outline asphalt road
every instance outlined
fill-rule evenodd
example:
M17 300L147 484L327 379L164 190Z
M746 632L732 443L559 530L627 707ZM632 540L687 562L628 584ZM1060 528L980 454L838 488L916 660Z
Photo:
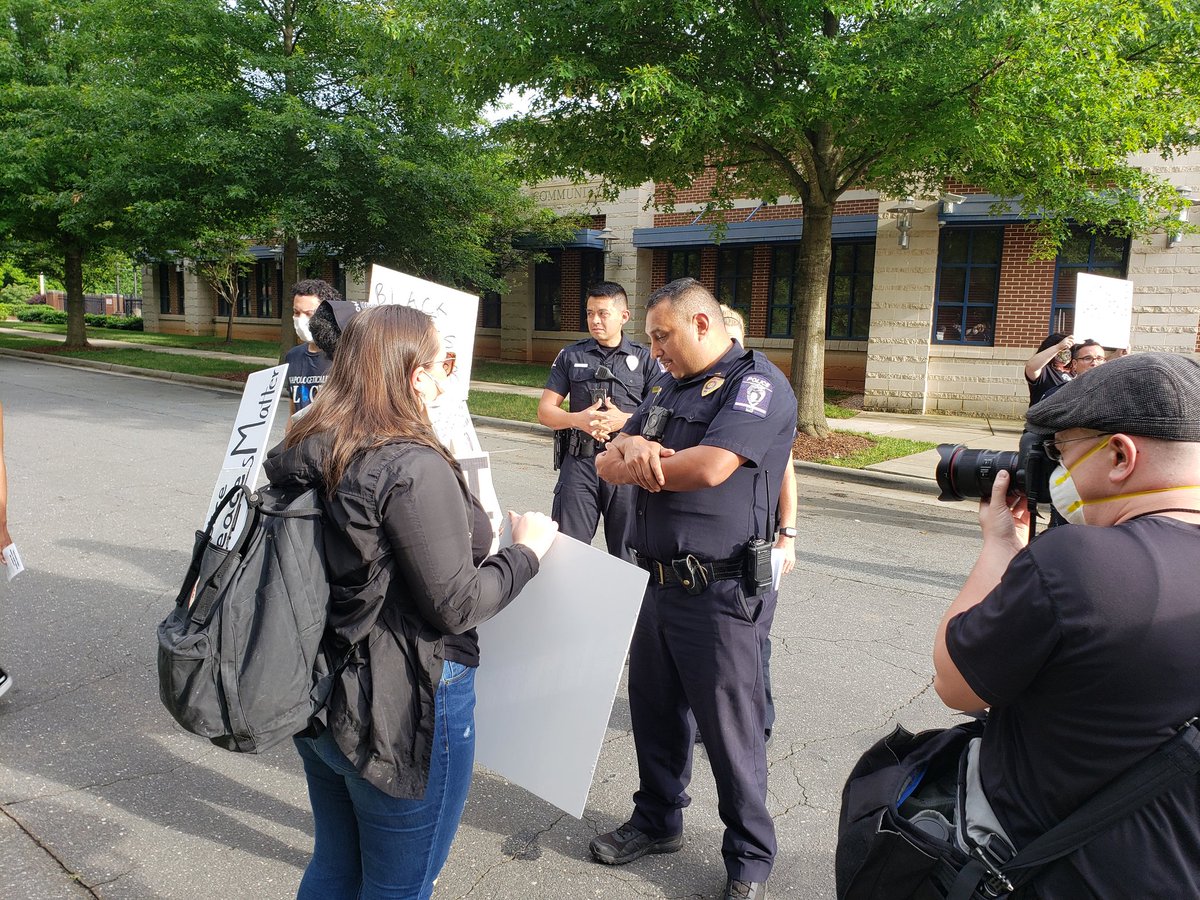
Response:
M0 703L0 896L9 900L65 898L292 898L311 845L311 824L299 761L287 744L257 758L227 753L179 730L161 708L157 696L154 631L177 592L226 442L238 398L215 391L0 357L0 400L4 405L12 532L29 570L10 585L0 584L0 664L14 675L15 687ZM773 897L832 898L836 815L842 782L859 753L898 720L913 729L951 722L932 691L929 652L934 626L974 559L977 538L971 509L898 492L802 479L797 571L785 580L775 625L772 673L779 718L770 750L770 806L776 818L780 853L770 885ZM459 836L435 894L436 898L706 898L719 896L723 881L715 791L699 747L683 851L612 869L588 860L587 841L626 819L636 779L625 687L621 684L584 819L578 821L498 778L478 770ZM545 438L490 430L480 434L492 455L497 489L505 506L548 510L553 480Z

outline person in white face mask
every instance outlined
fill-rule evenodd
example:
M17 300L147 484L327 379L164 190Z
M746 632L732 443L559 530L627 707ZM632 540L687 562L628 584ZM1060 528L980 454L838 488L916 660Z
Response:
M1200 425L1200 360L1178 354L1146 353L1116 359L1067 384L1027 411L1028 430L1044 434L1047 453L1059 464L1051 478L1054 504L1072 524L1046 531L1027 547L1029 518L1024 496L1011 491L1010 475L1002 473L979 510L984 544L967 580L937 629L933 654L936 692L949 707L972 712L990 708L983 737L980 766L984 790L1007 834L1019 849L1071 814L1101 788L1154 751L1200 711ZM1042 870L1030 886L1038 898L1200 897L1200 787L1194 777L1169 790L1098 834L1088 844Z
M328 374L332 359L317 346L310 327L311 317L323 300L342 300L338 291L325 281L317 279L299 281L292 287L293 324L299 343L285 355L285 361L288 365L286 384L291 404L291 415L307 407L316 397Z

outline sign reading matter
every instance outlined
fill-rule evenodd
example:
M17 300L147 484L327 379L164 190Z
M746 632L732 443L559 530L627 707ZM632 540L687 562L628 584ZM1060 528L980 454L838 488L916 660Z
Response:
M1077 279L1074 326L1073 332L1077 340L1092 339L1105 348L1120 349L1129 349L1132 321L1133 283L1128 280L1112 278L1079 272Z
M280 397L280 388L289 367L285 364L253 373L247 379L221 470L205 518L206 523L227 492L244 483L252 489L257 485ZM243 504L237 503L225 511L224 518L214 526L212 544L222 548L228 548L237 537L244 525Z
M467 407L478 306L477 296L402 273L374 264L370 273L370 299L372 304L399 304L417 308L432 317L448 353L454 353L456 358L455 372L443 383L444 393L428 411L438 437L464 467L472 490L489 517L494 535L498 536L502 523L500 505L491 481L489 456L482 449ZM499 544L496 536L492 546L493 553Z

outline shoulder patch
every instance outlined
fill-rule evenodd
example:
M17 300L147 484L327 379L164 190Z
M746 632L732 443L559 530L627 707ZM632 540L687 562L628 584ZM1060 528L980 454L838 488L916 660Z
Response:
M757 374L750 374L745 377L739 386L738 394L733 407L765 419L768 413L773 387L769 379Z

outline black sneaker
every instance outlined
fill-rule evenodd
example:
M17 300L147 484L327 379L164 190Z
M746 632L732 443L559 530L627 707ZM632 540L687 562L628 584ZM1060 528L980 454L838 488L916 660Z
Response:
M654 838L646 834L627 822L614 831L600 835L592 840L590 847L593 858L602 863L612 865L622 865L635 860L649 853L675 853L681 848L683 841L682 833L676 835L659 838Z
M766 900L767 891L765 882L747 882L728 878L726 885L724 900Z
M11 688L13 681L11 677L2 669L0 669L0 698Z

